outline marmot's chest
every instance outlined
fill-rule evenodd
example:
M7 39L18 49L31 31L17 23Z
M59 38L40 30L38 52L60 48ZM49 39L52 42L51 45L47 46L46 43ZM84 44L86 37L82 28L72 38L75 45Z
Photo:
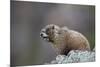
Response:
M67 36L64 34L60 34L59 36L55 37L54 44L55 47L61 50L62 48L63 50L66 46L67 40Z

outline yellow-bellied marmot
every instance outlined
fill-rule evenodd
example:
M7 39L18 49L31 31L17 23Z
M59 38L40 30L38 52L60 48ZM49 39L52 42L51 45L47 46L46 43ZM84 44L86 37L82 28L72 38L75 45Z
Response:
M48 25L41 30L40 36L45 40L52 43L55 48L57 49L57 53L67 55L70 50L90 50L90 46L88 41L85 36L84 36L80 33L76 31L68 29L67 27L60 27L56 25L52 24L51 24L49 25Z

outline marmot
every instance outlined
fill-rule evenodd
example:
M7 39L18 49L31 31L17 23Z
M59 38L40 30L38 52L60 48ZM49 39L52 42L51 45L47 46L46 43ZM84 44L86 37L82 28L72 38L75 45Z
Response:
M88 41L85 36L84 36L80 33L76 31L69 29L66 27L60 27L56 25L52 24L48 25L41 30L40 36L45 40L52 43L54 48L58 49L57 50L57 52L58 54L67 55L69 51L74 50L90 50L90 46Z

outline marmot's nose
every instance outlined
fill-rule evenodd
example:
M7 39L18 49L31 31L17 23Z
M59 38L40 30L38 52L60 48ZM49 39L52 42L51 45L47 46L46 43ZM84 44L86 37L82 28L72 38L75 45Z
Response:
M43 34L41 32L40 36L43 37Z

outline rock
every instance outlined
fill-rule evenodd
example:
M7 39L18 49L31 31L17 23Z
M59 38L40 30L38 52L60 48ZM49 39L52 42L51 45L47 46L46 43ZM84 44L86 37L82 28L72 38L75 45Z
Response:
M93 51L94 52L90 51L83 51L77 50L73 50L69 52L67 56L65 55L58 55L56 58L56 60L51 61L50 65L51 64L63 64L72 63L85 62L94 62L95 60L95 52Z

